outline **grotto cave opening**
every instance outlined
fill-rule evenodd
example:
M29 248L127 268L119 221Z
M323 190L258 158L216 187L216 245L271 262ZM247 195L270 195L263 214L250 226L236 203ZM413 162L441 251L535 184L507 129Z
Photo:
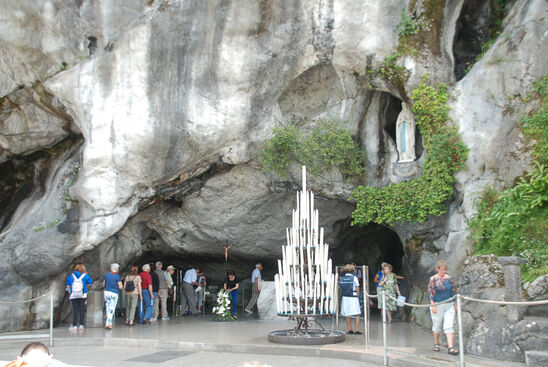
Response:
M482 53L482 49L489 39L490 35L490 30L493 25L492 14L488 1L465 0L462 7L460 15L456 24L453 46L454 62L454 73L456 81L461 80L467 73L469 69L476 61L477 56Z
M394 274L405 276L404 257L405 255L401 241L397 233L388 227L381 225L372 223L362 226L350 226L350 219L344 222L338 223L338 243L332 252L332 257L335 264L340 265L353 262L359 265L367 265L369 268L369 285L370 293L374 293L375 287L373 280L376 273L380 268L381 262L386 262L392 265Z

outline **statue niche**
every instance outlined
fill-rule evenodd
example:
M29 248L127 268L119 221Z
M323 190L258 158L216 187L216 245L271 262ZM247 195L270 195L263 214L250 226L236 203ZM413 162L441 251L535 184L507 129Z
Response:
M396 126L396 142L398 154L398 162L411 162L416 159L415 152L415 121L412 113L406 104L402 102L402 109L397 119Z

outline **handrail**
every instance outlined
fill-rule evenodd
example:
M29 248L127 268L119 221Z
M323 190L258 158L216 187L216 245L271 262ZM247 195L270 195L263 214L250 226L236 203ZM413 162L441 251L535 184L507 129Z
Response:
M387 367L388 365L386 335L386 309L384 306L386 297L406 306L420 308L428 308L447 303L456 301L457 313L457 319L459 331L459 348L460 366L463 367L465 365L464 360L464 346L462 338L462 323L461 314L462 308L461 301L464 300L483 303L505 305L528 306L548 304L548 300L530 301L499 301L480 299L458 294L446 300L431 304L414 304L399 300L395 297L387 293L383 290L380 294L372 295L363 290L364 304L368 304L368 298L379 298L380 295L382 301L383 331L384 364ZM369 347L366 343L366 349Z
M541 305L548 304L548 300L532 301L498 301L479 299L467 296L461 295L460 296L461 298L470 301L472 301L484 303L499 304L506 305Z
M7 301L0 301L0 304L21 304L31 302L39 299L43 297L45 297L49 295L49 293L46 293L28 300L20 301L11 301L13 302Z
M51 289L50 292L27 300L21 301L0 301L0 304L7 305L23 304L34 301L49 295L50 300L49 301L49 346L53 348L54 342L53 335L54 303L53 305L54 293ZM48 334L31 334L24 337L31 338L40 338ZM0 339L13 339L21 336L6 335L8 336L0 336Z

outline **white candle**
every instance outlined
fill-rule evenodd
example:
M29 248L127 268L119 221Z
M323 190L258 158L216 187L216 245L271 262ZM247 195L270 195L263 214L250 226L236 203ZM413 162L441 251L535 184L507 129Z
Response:
M306 191L306 166L303 165L302 168L302 190L305 191Z
M308 314L308 294L309 290L308 283L308 279L306 275L305 275L303 287L304 293L303 291L304 297L304 313L305 315Z

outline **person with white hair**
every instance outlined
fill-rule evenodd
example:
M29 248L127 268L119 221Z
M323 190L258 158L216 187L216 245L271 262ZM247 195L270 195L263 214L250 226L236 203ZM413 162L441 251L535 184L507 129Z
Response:
M105 328L109 330L113 328L114 318L115 311L119 295L119 292L122 288L122 281L120 276L118 272L119 270L119 264L113 262L110 266L110 271L105 276L103 282L104 294L104 298L106 311L106 315Z
M181 299L181 304L184 309L188 303L190 310L190 315L194 316L198 315L196 307L196 296L194 288L200 285L197 281L197 275L199 270L200 270L198 266L193 266L192 268L186 271L183 280Z
M153 315L153 307L154 303L153 300L154 298L152 286L152 279L150 275L150 265L145 263L142 267L142 271L139 275L142 281L142 300L140 304L140 323L145 323L150 324L152 320L150 320Z
M245 312L249 313L253 313L253 309L256 303L260 293L262 286L262 282L261 271L263 267L261 263L257 263L252 273L251 279L252 287L252 297L247 305L244 310Z
M154 319L158 320L160 313L160 305L161 307L161 312L162 320L170 320L167 309L168 287L168 282L165 272L162 270L163 266L162 262L158 261L155 265L156 269L154 271L158 277L159 281L158 300L154 304Z

